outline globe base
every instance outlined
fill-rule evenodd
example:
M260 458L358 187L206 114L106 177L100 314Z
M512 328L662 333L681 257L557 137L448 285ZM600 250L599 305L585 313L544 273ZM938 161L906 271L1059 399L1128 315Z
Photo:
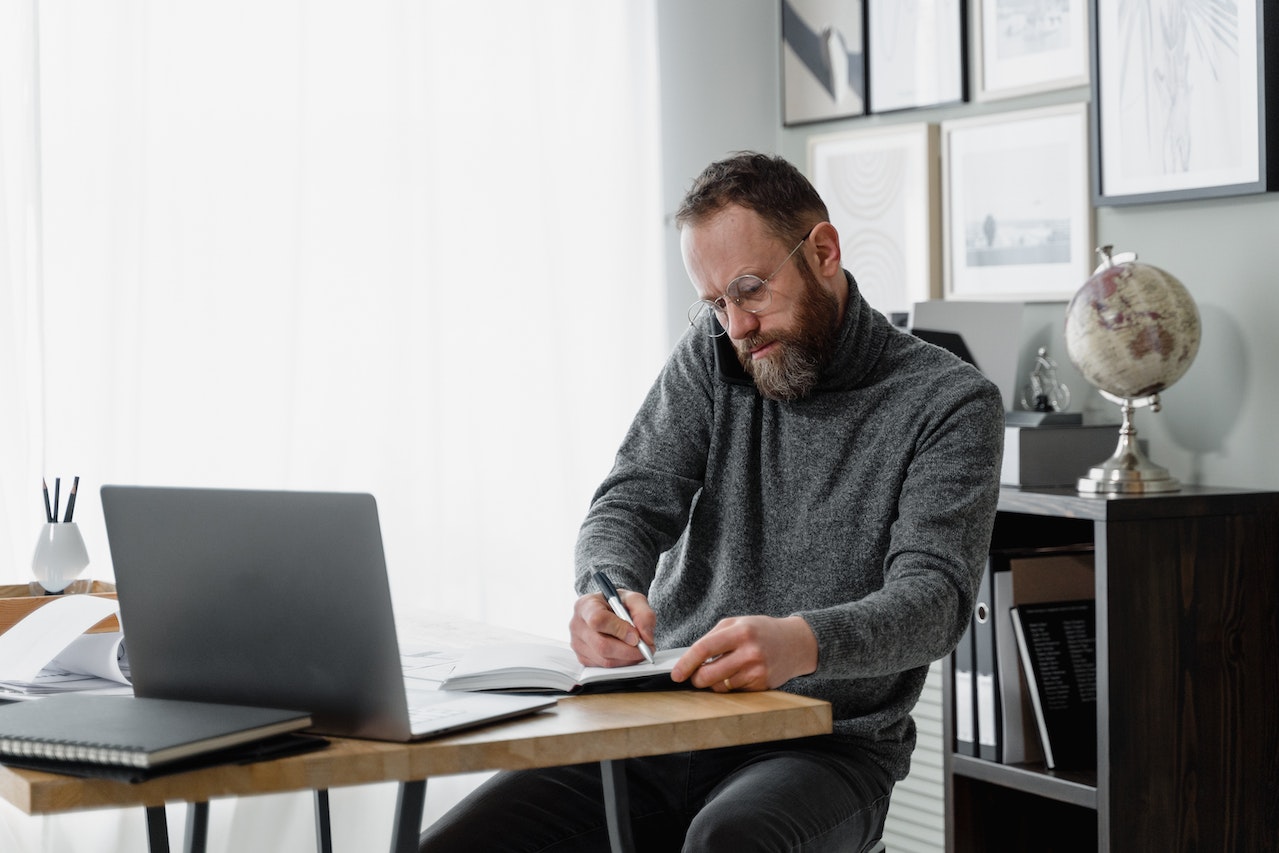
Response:
M1167 469L1152 462L1143 453L1137 440L1137 431L1133 423L1134 407L1148 404L1155 412L1160 408L1158 394L1143 399L1119 398L1102 391L1103 395L1120 404L1123 418L1119 431L1119 441L1115 453L1101 464L1092 467L1086 476L1077 479L1076 490L1084 494L1111 495L1175 492L1181 489L1181 483L1171 476Z

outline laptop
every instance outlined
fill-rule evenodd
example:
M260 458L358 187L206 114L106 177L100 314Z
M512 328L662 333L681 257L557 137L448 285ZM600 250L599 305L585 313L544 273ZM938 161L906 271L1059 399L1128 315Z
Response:
M106 485L100 494L136 696L300 709L311 714L315 733L404 742L532 713L555 704L554 697L408 689L403 675L376 503L370 494L152 487Z

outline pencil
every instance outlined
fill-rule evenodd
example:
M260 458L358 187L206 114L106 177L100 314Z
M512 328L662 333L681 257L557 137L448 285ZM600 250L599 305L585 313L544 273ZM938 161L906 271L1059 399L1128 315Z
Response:
M53 512L51 508L49 494L47 486L47 479L42 478L42 485L47 521L51 523L54 521Z
M79 476L75 476L69 496L63 523L71 523L75 504L76 496L78 488Z
M57 521L60 497L60 477L55 477L55 487L51 521L56 523Z

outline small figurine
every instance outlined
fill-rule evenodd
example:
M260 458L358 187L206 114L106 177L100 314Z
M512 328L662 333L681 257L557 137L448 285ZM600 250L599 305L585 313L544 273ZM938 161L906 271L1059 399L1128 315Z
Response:
M1069 405L1070 395L1068 387L1057 379L1055 361L1048 357L1046 348L1040 347L1037 352L1036 363L1030 374L1030 382L1022 389L1021 405L1028 410L1038 412L1060 412Z

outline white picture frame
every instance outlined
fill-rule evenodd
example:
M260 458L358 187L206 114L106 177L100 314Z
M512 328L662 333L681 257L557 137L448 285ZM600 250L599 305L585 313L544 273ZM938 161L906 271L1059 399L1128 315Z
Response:
M859 290L871 306L891 319L897 314L910 314L915 303L941 297L941 271L939 126L932 123L909 123L864 130L813 136L808 141L808 173L827 206L830 220L839 232L844 265L858 282Z
M945 276L944 299L1048 301L1070 298L1091 274L1094 251L1094 218L1090 195L1087 105L1082 102L947 121L941 124Z
M988 101L1086 85L1090 82L1090 21L1088 0L973 0L971 26L973 34L975 101Z
M968 90L966 28L967 0L866 0L866 44L869 107L870 113L882 113L959 103L967 100Z

